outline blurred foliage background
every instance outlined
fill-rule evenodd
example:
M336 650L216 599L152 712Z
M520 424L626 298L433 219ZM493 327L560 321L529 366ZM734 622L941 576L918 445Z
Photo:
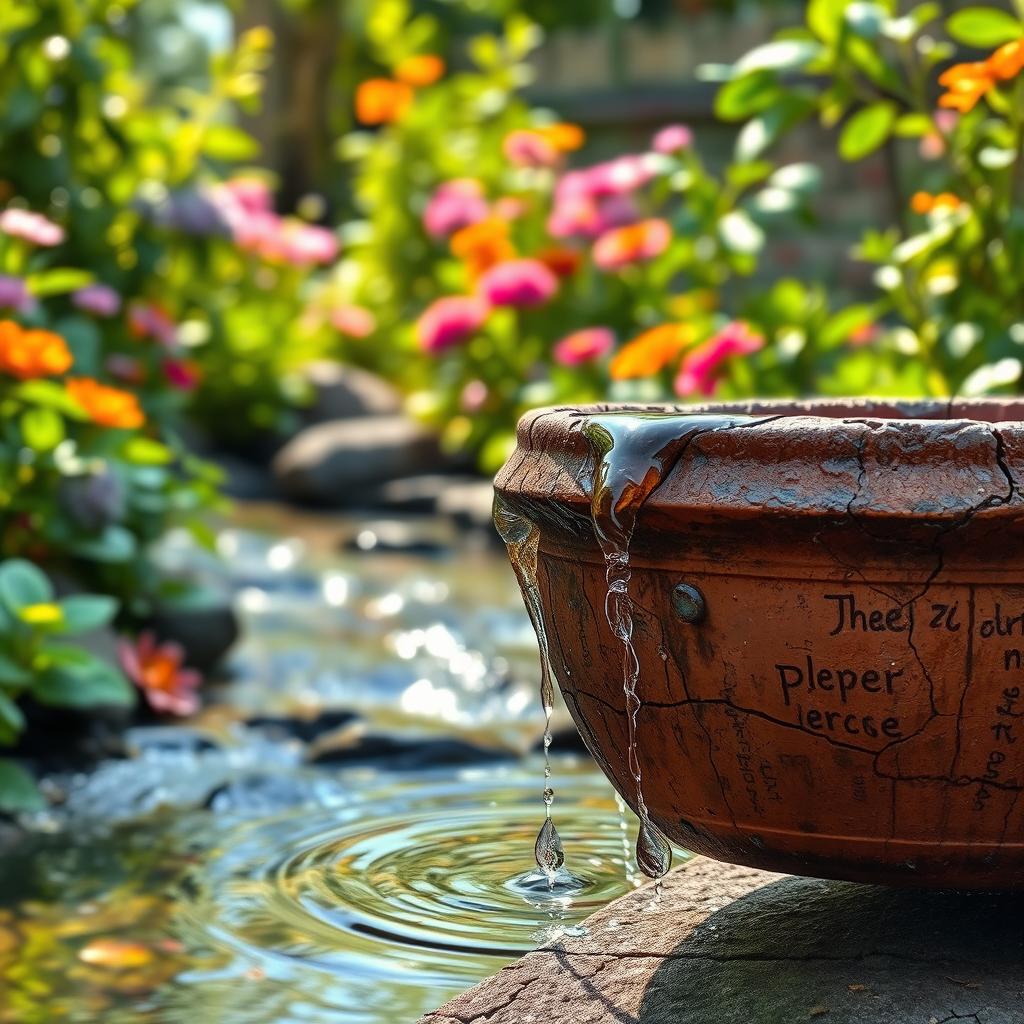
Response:
M128 699L102 662L60 638L106 620L141 643L121 660L127 675L194 689L179 652L158 647L145 629L160 602L189 599L190 581L153 564L151 545L177 526L210 543L210 513L221 506L219 470L195 453L234 453L263 464L310 421L311 365L362 367L400 391L408 414L434 428L448 454L490 473L509 455L516 418L533 405L601 399L682 401L813 394L964 395L1018 392L1022 375L1024 242L1024 3L656 0L6 0L0 7L0 530L7 567L0 575L0 743L25 728L17 700ZM54 579L95 592L88 606L63 606ZM169 702L148 692L151 705L192 707L190 695Z

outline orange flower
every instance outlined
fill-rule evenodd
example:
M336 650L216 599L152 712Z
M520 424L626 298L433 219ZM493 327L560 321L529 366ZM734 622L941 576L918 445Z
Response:
M582 261L582 254L576 250L568 248L555 246L546 249L537 254L536 258L545 265L558 277L565 278L572 276L578 269Z
M623 380L650 376L659 372L671 364L694 338L693 330L687 324L671 323L658 326L643 333L626 344L616 355L610 364L610 374L613 380Z
M395 77L401 82L412 87L421 87L430 85L439 80L445 72L446 68L444 60L439 56L426 54L409 57L400 63L395 70Z
M362 82L357 89L355 97L356 118L363 124L374 125L389 123L400 118L413 100L413 89L405 83L383 78L374 78Z
M1006 44L999 48L991 55L986 63L993 77L1003 80L1013 79L1024 70L1024 38Z
M629 264L648 261L660 255L670 244L672 233L668 222L659 218L653 218L629 225L608 230L598 238L593 247L594 262L600 268L607 271L616 271Z
M988 63L965 63L954 65L940 76L939 83L947 89L946 93L939 98L939 106L958 110L962 113L969 113L985 94L997 84L994 74Z
M42 330L24 330L12 320L0 321L0 370L23 380L62 374L72 366L73 358L63 338L53 332Z
M490 217L460 229L450 238L451 253L464 262L470 278L475 280L496 264L515 258L516 250L508 237L508 223L498 218Z
M105 386L91 378L78 378L67 381L67 393L82 407L93 422L103 426L130 429L140 427L145 421L145 416L134 394L116 388Z
M943 210L952 211L959 208L962 204L960 198L952 193L946 192L935 195L922 191L914 194L911 200L911 209L916 213L923 215Z
M570 123L561 122L541 127L537 130L554 149L561 153L571 152L580 149L585 141L585 133L580 126Z

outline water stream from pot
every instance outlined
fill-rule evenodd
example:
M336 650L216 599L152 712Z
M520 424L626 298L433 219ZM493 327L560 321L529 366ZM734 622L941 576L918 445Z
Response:
M682 417L677 413L643 413L622 411L581 417L579 428L591 447L593 471L590 483L591 516L595 535L605 560L606 582L605 616L611 631L623 646L623 686L628 733L627 764L635 786L634 805L640 824L636 846L636 865L647 876L660 881L672 865L672 848L650 817L643 790L643 778L637 720L642 703L637 691L641 669L633 639L633 604L629 589L632 575L630 548L640 509L671 472L693 439L703 433L759 422L748 417L698 415ZM549 725L553 700L553 680L547 631L537 581L537 561L541 538L541 530L499 497L495 505L495 522L509 552L540 647L542 704ZM551 878L564 862L564 851L551 817L550 763L546 761L544 796L547 813L536 843L537 864ZM545 729L545 753L550 745L550 728Z

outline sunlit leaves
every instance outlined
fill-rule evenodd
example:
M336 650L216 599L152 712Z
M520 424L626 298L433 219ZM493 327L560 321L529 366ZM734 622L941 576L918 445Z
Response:
M962 44L983 49L993 48L1024 36L1024 27L1020 19L999 8L978 6L966 8L956 12L947 20L946 27L951 37Z
M895 104L889 101L879 101L860 110L849 119L842 130L839 141L839 152L843 159L850 161L860 160L871 154L886 142L891 134L898 115L898 109Z

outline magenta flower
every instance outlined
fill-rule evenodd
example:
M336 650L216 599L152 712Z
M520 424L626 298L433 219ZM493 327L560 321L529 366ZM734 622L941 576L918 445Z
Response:
M722 363L733 357L747 355L760 350L765 344L764 338L751 330L748 324L740 322L732 322L712 337L686 354L675 382L675 390L681 397L699 393L705 396L714 395L717 383L717 372Z
M201 379L199 367L193 362L189 360L165 360L163 364L164 375L170 386L181 391L192 391L197 387Z
M556 343L553 349L553 356L556 362L567 367L573 367L598 360L611 351L615 344L615 334L611 329L603 327L590 327L573 332Z
M103 317L111 317L118 313L121 307L121 298L118 292L109 286L97 283L83 287L72 293L71 298L73 305L82 310Z
M455 179L439 185L428 202L423 215L424 228L431 237L440 239L447 237L460 229L485 219L490 211L483 195L483 186L476 179Z
M556 203L549 217L547 225L548 232L553 238L564 239L574 237L593 239L613 228L634 223L640 216L639 211L631 197L623 195L596 199L585 196L570 197Z
M26 281L22 278L10 275L0 275L0 308L9 308L21 313L31 312L35 307L35 301L29 292Z
M656 133L652 141L652 148L656 153L670 155L689 148L693 142L693 133L689 127L681 124L673 124L663 128Z
M140 634L133 643L123 638L119 644L119 660L124 673L143 693L150 706L158 712L182 716L194 714L200 706L197 690L202 681L201 673L183 666L184 652L179 644L171 642L158 644L154 635L147 631Z
M426 309L417 322L416 330L419 347L427 353L437 353L460 344L476 332L484 323L489 312L487 304L475 296L450 296L438 299Z
M478 282L478 292L491 306L507 306L521 308L535 307L545 304L557 293L559 285L558 277L543 263L534 259L518 259L498 263L485 272Z
M66 238L65 230L44 216L34 212L12 207L4 210L0 215L0 231L12 237L17 237L39 246L50 247L61 244Z
M375 331L377 326L376 319L371 311L358 305L346 304L333 309L330 313L330 322L340 333L349 337L360 339L367 337Z

